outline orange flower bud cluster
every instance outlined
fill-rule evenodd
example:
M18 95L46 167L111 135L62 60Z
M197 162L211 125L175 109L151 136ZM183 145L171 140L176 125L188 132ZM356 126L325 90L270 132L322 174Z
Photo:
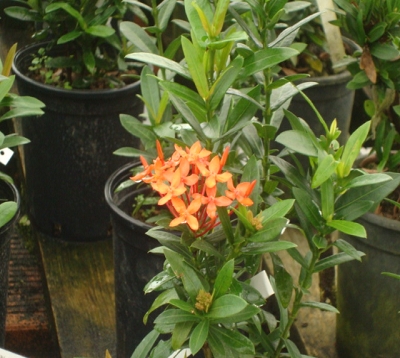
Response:
M159 205L166 205L174 217L170 224L170 228L186 223L195 234L200 237L219 224L217 212L217 207L226 207L239 204L250 207L253 203L249 197L255 185L255 181L251 182L243 182L235 186L233 182L231 173L222 170L228 157L229 147L226 148L222 156L214 155L209 151L202 147L199 141L184 149L175 144L175 151L169 159L165 160L161 145L157 142L158 157L154 160L152 164L148 164L144 157L140 158L144 168L142 172L132 177L132 181L142 181L151 185L153 190L157 191L160 196ZM217 189L217 183L226 183L225 195L219 195Z

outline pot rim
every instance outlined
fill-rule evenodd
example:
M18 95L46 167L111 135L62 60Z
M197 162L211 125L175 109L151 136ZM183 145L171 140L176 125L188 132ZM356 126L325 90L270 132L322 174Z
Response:
M124 92L128 92L132 90L132 88L140 87L140 80L139 80L120 88L108 89L85 90L83 89L66 89L49 85L36 81L22 73L20 69L19 70L19 65L23 59L35 49L42 47L49 42L41 42L27 45L18 50L17 51L12 62L12 71L17 77L21 78L32 86L39 87L43 91L47 91L59 96L68 97L84 96L87 98L96 98L100 96L105 97L116 96L120 96Z

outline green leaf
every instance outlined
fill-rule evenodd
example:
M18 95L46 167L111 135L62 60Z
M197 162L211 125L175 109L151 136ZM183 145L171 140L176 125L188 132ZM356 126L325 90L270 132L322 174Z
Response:
M365 229L361 224L354 222L343 220L333 220L328 222L327 221L327 225L347 234L359 237L366 238L366 231Z
M125 56L128 59L139 61L172 71L178 74L187 79L191 79L190 73L182 66L176 62L161 56L155 54L142 52L138 52L136 53L132 53Z
M120 114L120 120L122 127L135 137L139 138L144 145L146 150L153 148L156 142L157 138L150 126L144 124L140 121L134 117L126 114Z
M361 257L364 255L360 255L360 253L349 243L341 239L339 239L334 242L334 246L335 246L350 256L359 261L361 261Z
M92 74L94 74L96 67L96 63L94 54L91 52L89 48L85 48L83 51L83 61L87 70Z
M152 305L146 313L143 318L143 323L146 324L149 316L153 311L162 306L169 303L172 299L176 299L179 297L178 296L175 289L171 288L162 292L162 293L157 296Z
M180 349L187 339L192 328L195 323L190 321L188 322L184 322L178 323L175 325L175 329L173 331L171 339L171 347L175 350L176 350Z
M281 304L284 308L288 307L290 303L293 291L293 281L292 277L286 270L280 258L276 255L271 255L273 263L274 270L274 274L275 282L278 298Z
M292 209L295 201L294 199L285 199L275 203L270 207L264 210L260 215L262 217L262 221L263 225L264 226L266 222L272 219L283 217Z
M60 2L54 2L47 6L45 10L46 14L59 9L63 9L65 11L70 15L77 20L82 30L85 30L87 27L85 20L81 14L75 9L70 5L68 3Z
M290 130L282 133L277 136L276 141L281 144L290 149L296 152L307 156L316 157L318 156L318 152L316 147L314 146L307 133L300 131L294 130Z
M194 82L196 86L198 92L203 99L207 99L210 93L209 90L207 78L205 73L203 64L202 59L203 54L198 52L200 51L185 37L181 38L182 43L182 47L189 71Z
M381 173L370 173L372 174L367 174L358 176L351 180L345 187L346 188L351 188L369 185L374 184L382 183L389 180L393 179L388 175Z
M298 51L290 48L269 48L264 49L256 52L252 55L246 58L243 66L244 70L241 74L242 77L248 77L256 73L272 67L294 56L298 55Z
M311 187L313 188L317 188L318 187L334 174L335 171L338 164L335 160L332 155L327 155L318 165L317 169L312 179Z
M251 340L238 331L236 330L232 330L221 327L211 326L210 329L210 335L218 338L222 342L225 347L226 357L232 357L226 349L226 348L231 349L243 355L249 354L250 355L255 353L254 346Z
M220 270L215 280L213 296L216 299L225 294L228 290L231 285L234 271L234 259L232 259L225 263L223 267Z
M160 96L159 85L157 79L153 77L154 73L149 66L145 66L142 70L140 78L141 94L147 108L151 124L154 125L156 124L156 119L160 104Z
M210 110L213 111L217 108L225 96L227 91L232 85L236 79L241 69L243 62L243 57L236 57L231 63L225 71L220 75L212 86L210 90L210 96L209 100Z
M324 222L321 216L321 213L317 205L306 191L299 188L294 187L292 190L294 196L296 200L297 207L303 212L309 222L317 229L323 226Z
M18 206L16 202L12 201L8 201L0 204L0 228L2 227L10 221L15 215L18 209Z
M22 21L27 21L38 22L41 20L41 16L35 11L35 12L30 9L20 6L11 6L4 9L4 12L9 16Z
M302 358L302 356L299 350L295 344L295 343L288 339L285 339L285 345L289 353L290 357L291 358Z
M158 23L159 29L162 33L163 32L165 31L170 21L171 16L173 13L175 9L177 1L175 0L167 0L169 1L164 1L159 4L158 7L159 12L158 13Z
M135 46L135 52L139 52L155 54L159 53L158 49L153 40L151 36L140 26L133 22L129 21L123 21L120 25L120 30L123 35ZM129 58L129 55L126 57Z
M289 220L285 218L274 218L267 221L264 223L263 221L263 228L248 238L248 241L253 242L259 242L259 243L271 241L275 239L280 236L285 228L289 222Z
M19 136L14 134L10 134L10 135L5 136L3 141L0 146L0 149L9 148L30 143L30 140L24 137Z
M343 263L354 260L354 257L342 252L342 253L335 254L321 260L315 265L314 270L313 272L316 273ZM365 254L359 251L358 252L359 256L364 256Z
M74 30L58 38L57 43L58 44L62 44L70 42L75 40L83 34L83 31L79 30Z
M201 349L205 342L207 338L209 330L210 322L206 319L204 320L203 320L196 326L191 334L189 342L189 346L190 350L194 356L200 349Z
M182 310L190 313L194 312L194 308L193 305L188 302L175 298L173 299L171 299L169 303L174 306Z
M153 346L157 340L160 334L155 330L153 330L145 336L140 343L136 348L131 357L132 358L140 358L147 357L149 354Z
M178 309L167 309L158 316L154 321L155 325L159 324L163 325L168 324L174 324L184 322L193 321L191 322L196 322L200 321L200 318L194 314Z
M354 162L358 156L360 152L362 146L366 139L369 132L370 126L370 120L356 129L350 136L345 144L343 153L341 159L337 168L337 172L340 178L344 178L348 176L353 166Z
M254 243L250 243L246 246L242 248L242 252L247 255L260 254L275 252L283 250L287 250L291 248L297 247L297 245L291 242L285 241L276 241L278 242Z
M110 27L103 25L95 25L87 28L85 31L88 34L97 37L106 38L112 36L115 32L115 30Z
M373 201L361 200L353 203L346 207L339 210L336 210L335 217L342 220L353 221L369 211L375 203Z
M254 305L250 305L249 303L243 310L236 314L232 316L228 317L220 318L217 320L218 324L231 324L243 322L248 320L258 314L261 310L257 307Z
M184 287L188 294L191 298L194 303L198 294L200 290L209 291L207 286L205 288L200 276L201 275L197 272L185 262L183 257L177 253L170 250L165 249L164 253L174 272L176 276L181 279Z
M224 257L215 247L205 240L201 239L197 239L192 243L190 247L193 248L195 248L202 251L207 253L210 255L220 259L220 260L224 260Z
M307 302L302 302L301 305L303 307L308 307L315 308L326 311L333 312L339 314L340 312L333 306L332 305L320 302L310 301L305 301Z
M397 59L399 55L399 50L395 47L393 45L387 44L376 43L371 46L371 47L370 51L372 56L385 61L391 61Z
M228 317L235 315L241 311L247 306L247 302L241 298L235 295L231 294L227 294L217 298L213 303L206 317L212 319L216 319Z

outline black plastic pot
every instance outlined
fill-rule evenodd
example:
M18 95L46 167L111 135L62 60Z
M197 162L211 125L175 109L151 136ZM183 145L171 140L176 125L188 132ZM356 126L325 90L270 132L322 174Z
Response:
M24 147L24 162L26 178L26 195L30 220L39 231L47 235L73 241L92 241L111 237L109 213L103 194L105 181L112 173L129 159L113 155L114 150L124 146L135 146L136 142L120 124L119 114L127 114L138 116L142 111L143 106L137 96L140 90L140 82L119 89L101 90L66 90L38 83L24 75L20 70L32 59L31 54L44 44L37 44L18 51L13 62L13 70L17 78L18 91L22 95L34 96L45 103L45 114L40 117L26 117L21 120L22 134L32 141Z
M8 271L10 255L10 243L14 225L19 215L20 201L20 196L16 187L8 182L0 181L0 198L3 199L15 201L18 206L18 210L13 219L1 228L0 229L0 347L4 347L5 335L5 328L7 308L8 280Z
M105 185L105 198L111 210L114 256L115 284L116 316L117 346L117 358L129 358L138 344L153 327L151 318L147 324L143 325L143 318L156 296L152 294L145 295L143 290L148 281L161 271L164 260L163 257L148 253L149 250L159 245L159 243L145 234L150 226L134 218L130 215L135 196L149 189L146 188L138 189L130 187L115 193L115 189L123 182L129 179L131 169L140 163L129 163L112 174Z
M400 281L383 275L382 272L389 272L400 274L400 222L369 213L358 220L367 230L367 239L363 239L345 235L345 240L352 244L356 249L365 253L362 262L352 261L338 266L337 301L340 313L337 317L337 347L340 358L396 358L400 357L400 297Z

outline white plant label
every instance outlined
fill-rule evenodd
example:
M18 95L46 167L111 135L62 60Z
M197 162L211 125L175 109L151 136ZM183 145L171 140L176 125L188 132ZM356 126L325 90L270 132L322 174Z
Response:
M24 357L16 354L5 350L1 348L0 349L0 358L26 358Z
M273 289L269 279L267 273L263 270L253 277L252 277L250 281L250 285L259 291L263 298L266 299L275 293Z
M182 350L173 352L168 358L186 358L190 356L191 356L191 352L189 348L187 348Z
M9 161L13 155L14 153L11 149L7 148L4 148L0 150L0 163L4 165L7 165ZM1 355L0 357L1 358Z

